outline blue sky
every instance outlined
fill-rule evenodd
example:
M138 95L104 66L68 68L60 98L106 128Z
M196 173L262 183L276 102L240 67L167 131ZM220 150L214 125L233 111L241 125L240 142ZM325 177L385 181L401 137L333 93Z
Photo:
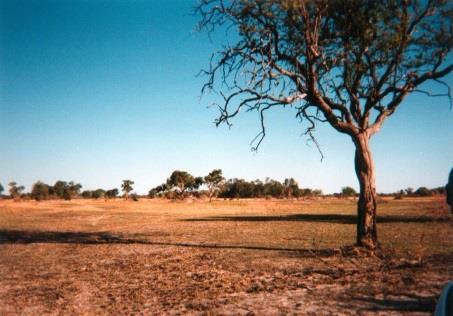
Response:
M252 179L269 177L279 180L292 176L304 187L320 188L325 192L338 192L343 185L357 186L353 165L353 144L347 136L336 133L329 125L319 125L315 133L326 157L322 162L317 151L302 134L303 128L294 117L292 110L275 110L268 118L268 134L258 153L251 153L249 143L259 130L257 115L252 113L239 117L231 128L213 126L218 110L208 107L212 97L199 98L203 78L195 77L199 70L207 66L211 53L218 49L223 37L218 35L212 42L205 33L193 31L198 18L190 14L195 2L186 0L174 1L96 1L0 0L0 183L4 185L13 180L29 188L37 179L52 184L58 179L79 181L85 189L120 187L121 179L133 179L137 193L146 193L150 188L163 182L174 169L186 170L195 175L205 175L214 168L222 168L225 176ZM432 187L444 185L453 164L453 112L446 99L414 95L407 99L373 139L372 146L377 172L377 188L379 192L391 192L401 188L425 186ZM451 75L446 81L453 83Z

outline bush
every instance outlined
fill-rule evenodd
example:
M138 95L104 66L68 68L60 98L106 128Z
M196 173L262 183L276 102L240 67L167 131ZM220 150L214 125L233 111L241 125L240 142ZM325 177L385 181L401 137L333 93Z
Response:
M101 189L98 189L92 192L92 198L96 199L101 198L103 198L105 195L105 190Z
M431 196L432 194L431 190L427 189L429 188L423 187L421 187L417 189L414 193L415 195L424 197L425 196Z
M87 198L92 198L93 196L93 192L88 190L86 190L82 192L81 195L84 198L89 199Z
M154 188L150 190L148 194L148 197L152 199L156 197L158 192L156 192L158 191Z
M79 196L82 185L72 182L74 181L67 182L59 180L51 187L50 188L53 194L62 199L69 200L73 197Z
M354 188L347 186L345 187L343 187L341 193L344 196L356 196L357 194L357 193Z
M110 198L116 198L118 196L119 192L119 190L115 188L114 189L108 190L105 192L105 197Z
M62 198L65 200L71 200L71 196L70 191L65 189L63 192Z
M44 200L49 198L49 185L46 184L40 181L39 181L35 183L34 183L30 194L31 198L32 198L38 201Z

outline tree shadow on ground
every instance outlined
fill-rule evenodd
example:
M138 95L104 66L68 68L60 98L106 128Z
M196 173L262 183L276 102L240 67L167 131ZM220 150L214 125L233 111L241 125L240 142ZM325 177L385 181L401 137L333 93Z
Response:
M0 244L19 243L17 244L38 243L70 243L91 244L114 243L137 243L140 241L127 238L120 235L115 235L108 232L76 232L42 231L34 231L12 230L0 230Z
M360 311L366 311L381 312L385 311L389 312L393 311L404 312L419 312L432 313L434 312L437 300L437 297L435 296L426 297L414 295L403 295L403 297L397 299L393 298L389 299L390 298L379 299L372 297L359 297L353 298L353 301L364 307L359 308Z
M227 249L258 250L269 251L278 251L295 253L300 256L307 257L327 257L340 254L340 250L327 248L323 249L291 248L279 247L252 246L242 245L232 245L209 243L197 243L175 242L155 241L147 239L148 235L144 234L127 236L119 234L113 234L109 232L70 232L48 231L35 231L13 230L0 230L0 244L19 244L42 243L84 244L139 244L161 246L170 246L200 248Z
M342 224L357 224L357 216L350 214L295 214L293 215L269 216L265 215L259 216L218 216L199 218L195 218L183 219L182 221L198 222L219 221L231 221L258 222L281 221L292 221L315 222L322 222ZM443 217L425 216L384 215L386 216L378 216L377 221L379 223L419 223L442 222L453 222L453 217L441 216Z

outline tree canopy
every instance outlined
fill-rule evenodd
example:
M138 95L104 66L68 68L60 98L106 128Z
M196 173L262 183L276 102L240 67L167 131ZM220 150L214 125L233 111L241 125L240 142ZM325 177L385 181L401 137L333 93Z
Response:
M203 183L203 178L199 177L195 177L185 171L175 170L171 174L166 183L167 187L176 190L180 196L184 196L185 192L196 189Z
M349 186L347 186L342 188L341 193L344 196L356 196L357 194L356 190L353 188Z
M32 189L30 195L32 198L38 201L48 199L51 193L51 187L48 185L40 181L37 182L32 185Z
M230 124L232 118L243 110L259 112L262 122L266 111L278 106L291 106L295 108L297 117L306 121L307 125L306 131L311 137L317 121L327 122L340 132L353 135L367 131L370 136L377 132L386 118L393 114L406 96L413 91L433 95L419 87L429 79L445 85L440 79L453 70L453 64L446 61L452 46L452 8L445 0L430 0L425 2L404 0L364 1L353 0L339 1L320 0L314 1L288 0L204 0L198 8L202 18L199 26L210 31L220 26L231 27L237 31L239 40L214 55L209 69L202 71L208 77L202 91L215 91L221 94L224 103L219 104L220 114L216 122ZM266 133L264 123L256 140L254 148L258 147ZM450 96L448 86L445 94L435 94Z
M54 194L58 197L67 200L69 200L74 197L79 195L82 187L82 185L74 182L75 181L65 182L67 181L58 180L50 189L49 193Z
M108 190L105 192L105 196L108 198L116 198L118 196L119 192L120 191L116 188L110 190Z
M21 197L21 195L23 192L25 188L24 186L20 186L15 182L11 182L7 185L9 185L9 193L11 197L12 198L16 199Z
M214 195L220 190L220 186L223 182L225 179L222 174L222 170L220 169L214 169L214 170L210 172L207 176L204 177L204 182L208 188L209 196L210 201Z

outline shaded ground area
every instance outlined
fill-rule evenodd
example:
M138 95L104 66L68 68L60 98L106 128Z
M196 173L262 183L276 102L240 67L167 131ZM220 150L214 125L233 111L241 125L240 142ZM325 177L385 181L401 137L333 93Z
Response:
M375 256L365 255L351 247L343 247L352 243L355 232L353 224L355 204L348 201L264 201L203 203L172 203L160 201L124 202L86 202L0 203L0 315L75 314L87 315L172 314L229 314L233 315L292 314L316 315L335 314L395 314L428 315L432 312L443 285L453 277L453 255L452 218L439 199L401 202L391 201L382 205L380 233L385 248ZM337 209L339 214L333 214L331 209Z
M172 246L198 248L236 249L251 250L282 251L294 252L300 254L304 254L307 256L330 256L341 253L341 250L329 249L309 249L256 246L244 246L217 244L206 244L166 242L158 242L147 239L153 236L141 235L134 235L127 237L119 235L114 235L107 232L70 232L30 231L8 230L0 230L0 244L18 244L41 243L62 243L91 244L142 244L162 246Z
M296 214L294 215L266 216L217 216L202 218L184 219L188 221L234 221L267 222L268 221L294 221L317 222L324 222L340 224L355 224L357 221L357 216L350 214ZM398 215L390 215L386 216L378 216L377 221L379 223L430 223L434 222L453 223L453 218L449 216L435 216L437 217L422 215L418 216Z

